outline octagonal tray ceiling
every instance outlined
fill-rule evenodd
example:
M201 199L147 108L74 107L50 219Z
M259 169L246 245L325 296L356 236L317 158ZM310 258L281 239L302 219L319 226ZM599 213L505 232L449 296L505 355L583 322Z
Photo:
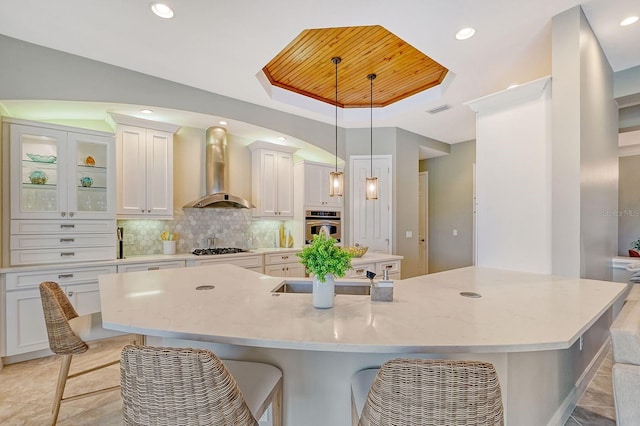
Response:
M263 68L264 73L272 85L334 105L335 101L335 66L331 59L336 56L342 58L338 68L338 106L345 108L370 107L370 82L366 76L374 72L377 76L374 82L373 107L383 107L438 85L442 82L449 70L381 26L366 26L314 29L304 30Z

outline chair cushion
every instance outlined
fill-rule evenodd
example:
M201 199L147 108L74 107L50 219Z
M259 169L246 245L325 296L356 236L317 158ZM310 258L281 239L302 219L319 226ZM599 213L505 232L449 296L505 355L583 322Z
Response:
M361 416L369 391L380 368L372 368L370 369L365 369L357 372L352 376L351 385L351 389L352 403L356 411L358 418Z
M109 330L102 328L102 323L101 312L97 312L95 313L83 315L69 320L69 324L74 333L81 339L86 342L129 334L124 332Z
M245 399L246 403L254 418L259 420L270 404L270 397L276 385L282 378L282 371L276 367L268 364L262 363L243 361L227 360L221 359L222 362L235 380Z
M640 301L627 301L616 319L610 328L612 343L614 361L620 363L640 365Z

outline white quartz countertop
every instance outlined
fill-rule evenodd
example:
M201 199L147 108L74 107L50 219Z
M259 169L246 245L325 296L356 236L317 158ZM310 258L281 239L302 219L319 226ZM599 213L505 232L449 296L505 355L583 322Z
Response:
M388 353L430 352L434 353L531 351L569 348L624 292L626 284L472 267L395 281L394 302L371 302L369 296L336 295L334 308L323 310L312 308L311 294L281 294L275 297L272 292L285 278L271 277L230 265L221 265L103 275L99 279L104 327L122 331L163 337L272 348L330 351ZM466 291L481 293L482 298L465 298L458 293ZM195 290L204 285L216 286L211 290Z

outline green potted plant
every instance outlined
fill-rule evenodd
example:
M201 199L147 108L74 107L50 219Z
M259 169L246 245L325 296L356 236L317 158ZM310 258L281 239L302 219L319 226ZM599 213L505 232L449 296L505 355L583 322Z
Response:
M640 257L640 239L634 241L629 245L633 248L629 250L629 256L632 257Z
M300 263L305 266L308 273L312 274L313 284L313 306L317 308L331 308L333 304L335 285L335 278L344 276L347 270L351 269L351 259L352 255L335 244L336 240L321 234L322 235L315 235L312 243L303 248L302 252L297 254L300 259Z

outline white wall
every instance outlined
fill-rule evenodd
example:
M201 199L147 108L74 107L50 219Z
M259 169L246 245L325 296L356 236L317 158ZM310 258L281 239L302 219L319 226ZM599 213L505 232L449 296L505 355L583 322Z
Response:
M550 109L550 78L545 78L474 101L469 104L477 113L476 168L477 212L477 260L479 266L500 268L542 273L551 273L551 238L550 135L548 118Z
M553 123L552 127L553 147L552 157L553 209L553 272L565 276L612 280L611 258L617 254L617 216L604 213L618 209L618 197L618 111L613 92L613 72L580 7L575 7L554 17L552 21Z

